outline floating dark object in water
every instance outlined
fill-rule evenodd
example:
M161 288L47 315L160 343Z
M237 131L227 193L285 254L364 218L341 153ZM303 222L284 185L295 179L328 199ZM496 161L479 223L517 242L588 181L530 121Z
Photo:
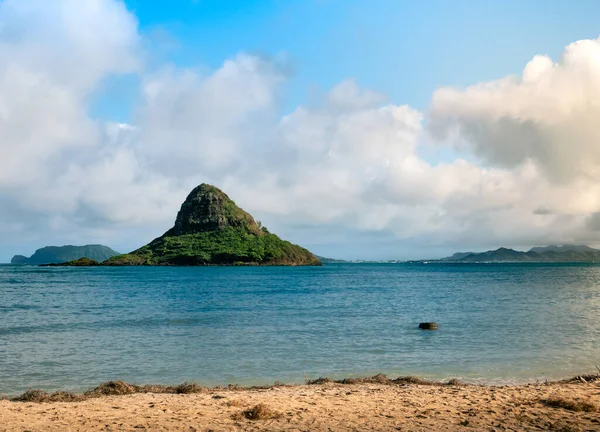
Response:
M426 323L421 323L419 324L419 328L423 330L437 330L439 327L437 323L435 322L424 322Z

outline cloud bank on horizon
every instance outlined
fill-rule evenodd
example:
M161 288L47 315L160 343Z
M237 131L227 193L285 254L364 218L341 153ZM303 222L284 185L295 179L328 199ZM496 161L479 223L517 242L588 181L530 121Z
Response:
M567 46L558 61L536 54L520 74L463 88L440 88L434 92L428 112L390 102L386 96L360 87L352 78L337 84L315 104L299 106L283 117L280 112L289 70L277 61L241 52L213 71L169 65L149 66L136 17L118 0L75 1L5 0L0 3L0 229L4 245L34 245L99 242L118 248L135 248L170 227L181 202L192 187L202 182L214 183L273 230L320 253L336 254L334 245L342 245L338 257L385 258L362 248L386 244L386 258L423 258L406 250L422 245L445 250L556 243L598 243L600 239L600 61L600 39L577 41ZM101 121L90 115L90 101L110 76L135 73L141 79L141 96L129 124ZM431 163L422 153L452 148L455 159Z

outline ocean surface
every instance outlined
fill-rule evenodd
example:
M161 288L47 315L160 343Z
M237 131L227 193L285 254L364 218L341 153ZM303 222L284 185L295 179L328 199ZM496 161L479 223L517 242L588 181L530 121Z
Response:
M298 383L321 376L340 377L372 375L381 372L390 376L413 375L440 380L457 377L469 382L508 383L564 378L583 373L594 373L600 362L600 265L516 264L333 264L311 268L263 267L44 268L25 266L0 266L0 394L12 395L32 388L81 391L108 380L121 379L141 384L152 383L176 384L186 381L208 385L237 384ZM439 331L422 331L417 328L421 321L438 321Z

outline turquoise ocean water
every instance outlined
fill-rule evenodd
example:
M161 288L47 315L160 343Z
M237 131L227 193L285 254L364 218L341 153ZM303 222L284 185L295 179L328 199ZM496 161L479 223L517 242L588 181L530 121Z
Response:
M250 267L51 268L0 266L0 394L15 394L31 388L82 390L114 378L139 383L178 383L190 381L206 385L286 383L302 383L306 378L359 376L380 373L442 379L457 377L471 382L506 383L562 378L582 373L593 373L600 364L600 265L520 264L330 264L320 268ZM417 330L420 321L438 321L441 330L433 332Z

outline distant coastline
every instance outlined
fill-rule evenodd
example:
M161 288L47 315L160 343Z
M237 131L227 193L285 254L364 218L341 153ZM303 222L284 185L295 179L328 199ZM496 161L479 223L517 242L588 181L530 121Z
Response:
M517 263L586 263L591 264L600 262L600 249L596 249L586 245L552 245L533 247L526 252L504 247L483 252L457 252L448 257L442 258L404 260L394 259L382 260L342 259L313 255L316 260L323 264L431 264L435 263L462 264ZM96 266L100 265L109 266L113 264L111 257L115 257L120 258L119 254L106 246L98 245L81 246L45 247L37 250L31 258L23 257L19 255L13 257L12 262L7 264L19 265L23 264L49 266ZM238 261L225 264L216 262L193 263L193 265L215 266L226 265L240 266L249 265L257 266L290 265L286 262L248 262ZM184 263L162 262L153 265L187 265ZM89 258L94 255L105 254L111 256L104 259ZM70 253L71 260L63 259ZM136 263L126 263L130 265L136 265ZM115 265L123 265L119 262Z
M456 252L452 256L443 258L404 260L344 260L320 257L321 261L326 264L339 263L355 264L368 263L392 264L405 263L412 264L447 263L462 263L466 264L491 263L600 263L600 250L584 245L552 245L534 247L526 251L519 251L514 249L503 247L493 250L482 252Z
M427 260L432 262L465 263L589 263L600 262L600 250L592 248L586 245L550 245L552 246L534 247L527 251L520 251L503 247L497 249L479 253L469 252L458 252L449 257L438 260Z

